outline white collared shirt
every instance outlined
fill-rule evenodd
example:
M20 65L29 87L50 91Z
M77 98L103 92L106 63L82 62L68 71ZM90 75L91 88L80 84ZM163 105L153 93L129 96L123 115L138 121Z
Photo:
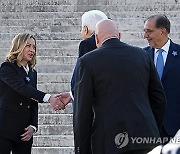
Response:
M29 72L29 66L27 64L26 67L24 65L23 67L26 73L28 74Z
M114 36L115 37L110 37L106 39L102 42L102 44L108 40L114 38L118 38Z
M168 53L170 45L170 40L168 40L166 44L161 48L161 49L165 50L162 52L163 59L164 61L164 65L165 65ZM156 52L160 49L155 49L154 52L154 63L156 67L156 63L159 52Z

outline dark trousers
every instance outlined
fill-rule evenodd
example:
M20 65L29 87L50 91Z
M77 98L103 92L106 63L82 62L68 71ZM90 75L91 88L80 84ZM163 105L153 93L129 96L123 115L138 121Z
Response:
M7 139L3 138L0 137L0 154L10 154L12 151L12 154L31 154L32 142L32 137L31 140L26 142L22 141L21 141L17 143Z
M128 151L123 153L121 154L147 154L148 152L152 150L153 149L139 149L137 150Z

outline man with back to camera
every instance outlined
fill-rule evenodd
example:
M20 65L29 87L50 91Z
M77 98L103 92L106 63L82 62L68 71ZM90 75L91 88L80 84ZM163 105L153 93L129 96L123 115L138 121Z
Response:
M81 35L83 40L80 42L79 49L79 53L78 58L79 58L85 54L97 48L95 41L95 36L94 34L95 30L95 26L97 23L98 22L103 19L107 19L107 17L102 11L98 10L92 10L85 12L82 16L82 22ZM61 101L62 101L66 104L72 100L74 95L75 82L76 70L76 65L75 67L71 81L71 91L70 93L68 92L61 93L60 96Z
M75 90L74 109L73 117L74 131L75 153L78 154L118 154L122 153L127 154L145 154L156 146L156 143L133 143L130 139L133 137L147 137L158 138L164 115L166 103L165 95L161 83L154 65L147 54L142 49L125 44L119 40L120 36L117 27L113 21L108 19L106 19L97 23L95 32L96 44L98 48L78 59L77 68L77 73ZM120 138L123 134L126 138L126 144L121 147ZM90 113L93 109L93 114Z

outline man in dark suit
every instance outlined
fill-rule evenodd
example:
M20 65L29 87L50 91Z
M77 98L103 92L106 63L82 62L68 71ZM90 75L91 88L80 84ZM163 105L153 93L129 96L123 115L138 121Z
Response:
M98 10L93 10L85 12L82 16L82 24L81 35L83 40L80 42L79 47L79 51L78 58L82 57L85 54L97 48L95 41L95 37L94 33L95 29L95 25L98 24L96 23L103 19L107 19L107 17L102 11ZM75 83L76 69L76 65L72 76L71 83L71 93L66 93L68 92L62 93L60 95L60 99L65 103L69 102L73 99L74 93Z
M164 137L173 137L180 128L180 93L179 95L180 89L180 45L174 43L169 39L168 35L170 32L170 22L168 18L164 15L153 15L148 18L145 23L144 28L144 38L146 38L150 46L146 47L145 49L148 53L153 61L156 67L158 66L158 57L160 49L162 49L162 59L163 63L162 67L162 71L160 75L161 80L164 88L167 100L167 108L161 132L161 136Z
M81 35L83 40L80 42L79 49L79 54L78 58L79 58L85 54L97 48L95 41L95 37L94 33L95 29L95 25L98 24L96 23L103 19L107 19L107 17L102 11L96 10L90 10L92 11L85 12L82 16L82 24ZM73 96L74 94L75 83L76 69L76 65L75 67L72 78L71 83L71 89Z
M158 138L165 110L165 105L166 101L164 92L156 70L147 53L142 49L125 44L119 40L120 35L115 24L112 20L106 19L97 23L95 32L96 44L99 48L94 50L79 58L77 66L77 74L75 92L73 121L74 127L75 154L118 154L122 153L131 154L137 153L138 154L143 154L147 152L157 145L157 143L139 143L133 142L132 138L137 138L135 137L144 138L149 137L154 138ZM93 109L93 115L91 112Z

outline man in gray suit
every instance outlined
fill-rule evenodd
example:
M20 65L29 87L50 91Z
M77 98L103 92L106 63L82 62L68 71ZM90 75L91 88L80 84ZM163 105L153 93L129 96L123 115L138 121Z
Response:
M120 36L115 23L112 20L106 19L99 22L96 26L95 36L96 40L96 44L98 48L78 59L77 72L74 105L74 129L75 151L76 154L116 154L124 153L129 154L145 154L159 144L157 142L141 143L133 142L132 138L154 138L156 139L160 137L159 133L164 115L166 103L165 95L158 75L153 63L147 53L143 49L125 44L119 40Z

